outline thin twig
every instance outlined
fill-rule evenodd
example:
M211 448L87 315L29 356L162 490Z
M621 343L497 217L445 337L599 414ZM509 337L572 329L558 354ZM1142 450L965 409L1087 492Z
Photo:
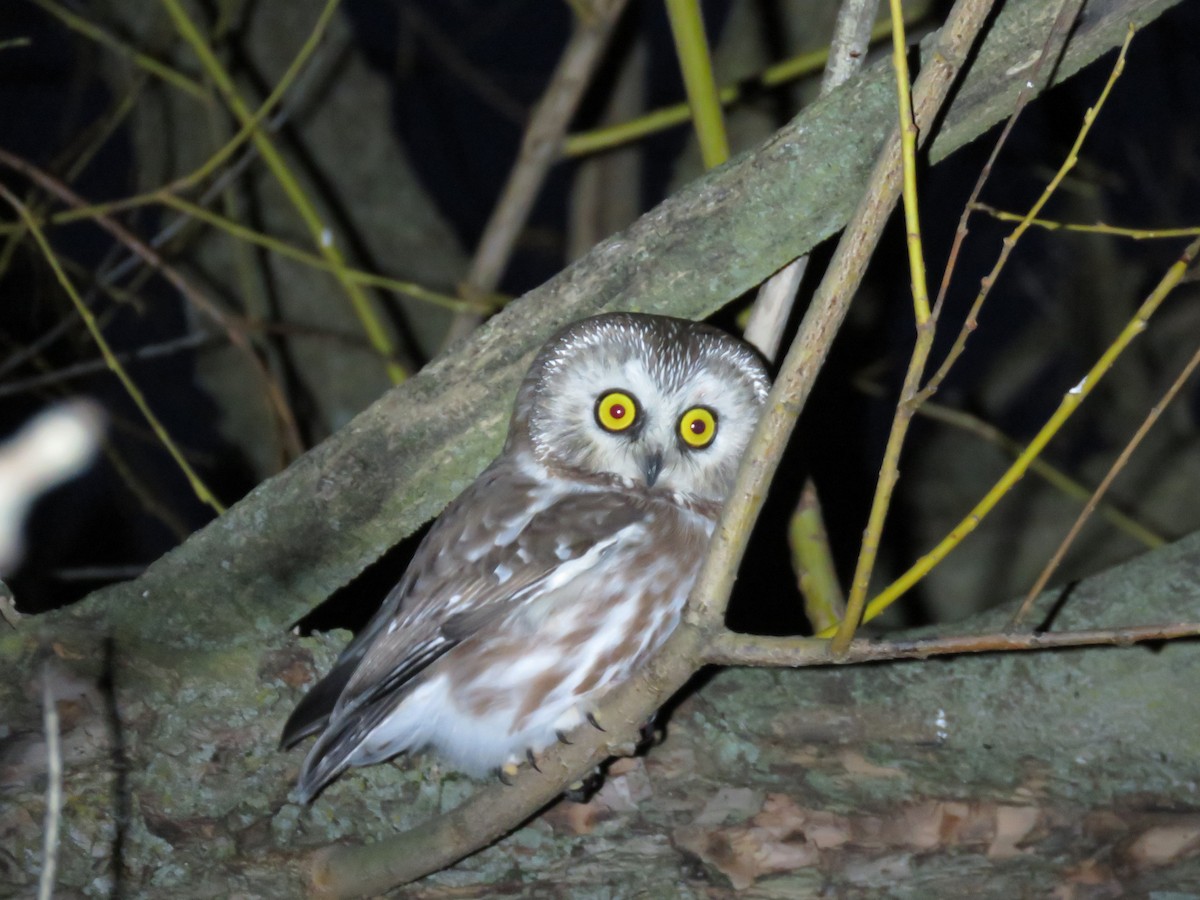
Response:
M373 348L383 358L386 370L393 383L399 383L407 377L407 373L396 357L396 350L392 339L362 288L345 275L347 268L345 258L334 242L332 233L301 186L268 134L256 125L253 114L241 97L229 72L216 56L203 34L184 10L179 0L161 0L174 25L196 54L204 70L216 85L230 110L244 128L253 128L251 138L263 160L300 217L320 254L331 266L335 278L347 296ZM331 0L326 9L332 11L339 0Z
M1200 227L1168 228L1155 228L1145 229L1116 226L1098 222L1093 224L1071 223L1035 218L1028 221L1030 225L1049 231L1062 230L1083 233L1092 233L1141 240L1173 239L1200 235ZM1000 221L1019 222L1026 220L1026 215L1000 210L982 202L975 202L973 206L974 210L985 213Z
M62 21L65 25L98 44L105 47L130 60L142 69L203 103L211 102L210 95L203 85L148 55L124 43L88 20L71 12L62 5L51 0L30 0L42 9Z
M714 640L706 657L707 662L714 665L794 668L861 663L980 653L1032 651L1091 646L1127 646L1139 643L1200 637L1200 623L1173 623L1166 625L1135 626L1059 632L1015 633L1006 632L890 641L852 640L844 654L835 656L828 642L820 639L763 636L724 632Z
M792 310L809 258L807 254L791 262L760 286L744 332L745 339L754 346L769 360L773 361L777 356L783 333ZM845 82L863 66L880 0L842 0L833 31L820 92L823 97Z
M1027 446L1014 439L992 423L962 410L949 407L931 400L923 403L917 410L917 415L966 431L993 445L1011 457L1020 457ZM1030 471L1067 497L1085 503L1092 494L1093 490L1039 456L1030 463ZM1168 543L1165 538L1111 504L1103 503L1101 513L1113 526L1151 550ZM882 397L886 393L882 387L873 383L857 383L857 387L870 396Z
M595 0L590 18L580 18L543 95L533 113L522 140L520 151L473 256L465 281L465 289L472 295L491 295L496 291L534 203L550 169L559 157L564 134L602 57L612 31L628 0ZM482 321L478 313L457 315L443 342L446 346L469 333Z
M1186 383L1200 363L1200 349L1199 347L1157 404L1152 407L1135 433L1114 462L1078 516L1056 551L1046 565L1012 619L1011 627L1017 627L1046 585L1084 525L1105 495L1115 478L1124 468L1132 455L1166 408Z
M1095 105L1085 113L1084 121L1073 145L1059 169L1022 220L1002 242L1001 250L992 269L981 281L981 286L955 341L942 363L923 390L919 399L923 400L935 392L965 349L969 336L976 328L980 310L1017 243L1078 160L1078 152L1085 140L1099 112L1124 69L1126 54L1135 29L1131 24L1113 69ZM1077 13L1078 0L1065 0L1052 32L1052 37L1057 33L1055 29L1060 29L1065 41ZM955 245L943 281L943 290L939 291L939 304L944 298L949 276L961 241L956 234ZM965 237L965 217L969 214L982 186L980 182L964 210L960 231ZM980 178L988 173L998 146ZM1048 40L1045 50L1051 46ZM1008 125L1002 137L1007 135Z
M47 769L48 781L46 791L42 868L39 880L38 900L50 900L54 892L59 844L62 798L62 757L60 743L59 721L56 702L51 685L51 669L49 663L43 665L42 690L43 720L46 743Z
M236 319L207 297L142 241L109 216L95 215L95 222L159 273L201 312L217 324L227 336L232 345L241 350L261 378L269 400L274 408L279 421L285 446L292 455L298 455L304 449L295 418L287 401L285 392L257 354ZM32 164L0 147L0 163L16 170L71 207L85 206L85 201L65 185Z
M1032 462L1091 392L1134 338L1144 331L1150 318L1165 298L1182 280L1192 262L1200 251L1200 237L1186 248L1178 259L1168 270L1121 332L1078 384L1065 393L1058 408L1034 437L1023 452L993 487L938 545L919 559L913 566L877 595L867 606L863 621L869 621L886 609L944 559L946 555L974 530L999 501L1025 473Z
M1044 88L1042 70L1048 60L1060 58L1084 0L1062 0L1058 13L1039 54L1031 68L1029 77L1019 92L1013 108L979 175L961 214L935 302L933 312L934 320L938 322L961 249L969 231L968 224L969 218L1003 148L1022 113L1036 92ZM923 402L937 390L946 373L940 369L922 391L918 402ZM1052 72L1046 72L1045 79L1050 79Z
M72 301L100 350L108 367L117 377L166 450L183 473L200 501L208 505L220 515L225 508L193 469L150 407L141 391L130 377L114 354L94 318L56 258L54 252L37 223L21 201L0 184L0 195L22 218L62 287Z
M92 359L23 379L0 383L0 398L40 389L105 370L107 366L105 359ZM195 332L178 338L139 348L133 351L113 354L119 363L124 363L160 358L187 350L191 350L213 341L214 336L203 332Z
M861 619L891 498L899 476L899 458L914 412L913 400L919 387L933 342L935 323L931 316L919 221L919 201L916 180L917 127L912 108L906 43L900 0L889 0L893 29L893 62L896 78L902 165L902 192L916 332L916 339L899 400L897 404L846 604L846 610L830 646L835 654L843 654L852 639Z

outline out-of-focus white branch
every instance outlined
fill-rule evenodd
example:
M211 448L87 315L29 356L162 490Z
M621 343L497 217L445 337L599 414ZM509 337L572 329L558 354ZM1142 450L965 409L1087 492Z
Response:
M81 473L92 461L100 445L105 418L99 405L88 399L76 399L54 405L42 411L22 427L18 433L0 447L0 578L11 574L20 563L24 552L23 525L33 501L41 494Z

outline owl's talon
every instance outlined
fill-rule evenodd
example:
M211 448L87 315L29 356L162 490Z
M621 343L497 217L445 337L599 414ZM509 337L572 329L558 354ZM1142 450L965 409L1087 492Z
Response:
M587 720L593 727L602 732L607 732L607 729L601 726L592 712L588 712L586 715Z
M510 786L514 783L520 767L515 762L509 761L498 768L498 776L501 782L506 785Z
M604 779L603 767L599 766L583 778L571 784L563 795L565 799L578 803L588 803L602 786Z
M649 717L639 728L639 745L647 747L655 746L665 739L665 729L659 728L657 724L657 711Z
M573 742L569 740L566 733L562 730L556 730L556 736L558 741L563 744L567 745L571 745Z
M540 773L542 771L538 763L537 757L532 749L528 748L526 752L526 757L529 764L534 770Z

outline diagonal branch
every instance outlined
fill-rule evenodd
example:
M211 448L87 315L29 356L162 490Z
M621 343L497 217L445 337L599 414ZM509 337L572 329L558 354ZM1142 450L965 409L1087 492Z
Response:
M767 410L748 449L731 498L724 511L683 621L647 670L606 697L599 713L607 732L601 733L584 726L571 736L573 744L551 748L539 764L541 771L522 768L512 786L487 788L456 809L392 839L360 847L340 847L322 851L315 861L314 882L321 891L338 896L354 896L419 878L483 848L515 828L613 751L608 740L624 741L702 666L708 643L721 630L727 599L750 531L779 458L833 336L841 322L900 189L899 136L897 132L885 144L863 199L844 236L768 401ZM930 63L916 83L914 106L922 122L930 122L944 101L991 7L989 0L958 0L948 18Z

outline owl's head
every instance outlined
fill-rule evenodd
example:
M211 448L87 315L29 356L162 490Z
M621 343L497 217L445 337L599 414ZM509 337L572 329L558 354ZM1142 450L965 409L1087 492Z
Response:
M521 385L510 429L507 450L519 452L527 447L543 465L577 475L613 474L654 489L684 492L705 500L724 501L771 384L764 367L751 347L714 328L682 319L616 312L587 319L563 328L543 346Z

